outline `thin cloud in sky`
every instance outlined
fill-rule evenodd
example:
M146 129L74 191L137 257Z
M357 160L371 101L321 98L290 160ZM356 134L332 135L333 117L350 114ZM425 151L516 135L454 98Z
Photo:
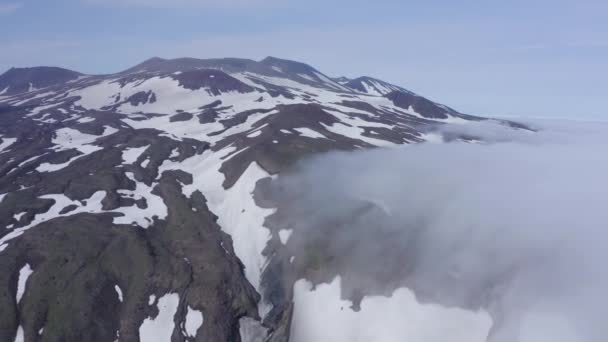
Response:
M18 2L13 2L15 3L0 3L0 15L10 14L15 12L23 6L23 4Z

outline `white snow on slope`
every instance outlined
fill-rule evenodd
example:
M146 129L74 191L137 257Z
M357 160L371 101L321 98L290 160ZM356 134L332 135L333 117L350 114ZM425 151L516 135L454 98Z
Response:
M253 131L254 132L248 134L247 137L249 138L253 138L258 136L262 134L262 131L260 130L257 130Z
M320 133L316 131L306 127L302 127L304 128L298 128L294 129L294 130L298 131L301 135L302 136L313 138L322 138L327 139L327 137Z
M18 328L16 336L14 342L24 342L24 331L22 326L20 325Z
M165 161L159 169L159 175L165 170L180 169L193 174L193 184L184 186L183 191L185 196L190 196L195 190L199 190L207 197L209 209L218 217L218 223L225 232L231 235L235 252L245 266L245 275L250 282L259 292L261 273L266 264L266 258L261 254L271 236L270 231L263 225L265 217L273 213L275 209L266 209L256 206L252 194L258 180L270 176L255 162L250 165L233 187L227 190L223 188L224 175L219 170L224 157L235 151L234 147L228 147L220 151L216 152L207 151L202 155L194 156L179 163ZM268 308L262 303L262 316L267 312Z
M365 81L362 81L361 84L365 89L365 93L376 96L381 96L384 95L373 86L369 84Z
M41 93L35 94L31 96L27 96L25 99L14 101L9 101L10 104L14 106L19 106L24 104L32 100L49 96L56 94L53 92L43 92Z
M113 222L116 224L130 224L135 223L143 228L147 228L153 223L153 219L155 216L161 219L165 219L168 214L168 209L161 197L154 194L152 192L154 185L150 186L136 180L132 172L128 172L124 174L130 179L136 183L136 189L132 191L130 190L118 190L118 193L136 200L141 198L145 198L147 203L147 208L141 209L135 205L128 207L120 207L112 211L124 214L124 216L114 217Z
M0 143L0 152L4 151L6 149L16 142L18 140L15 138L2 138L2 143Z
M191 337L195 337L197 331L203 324L204 320L204 316L202 312L195 310L188 306L188 309L184 325L186 336Z
M412 291L404 288L396 290L391 297L365 297L362 302L360 311L356 312L351 309L352 302L341 299L341 280L339 276L330 284L321 284L312 291L312 284L304 280L297 281L294 287L294 313L291 333L293 342L327 341L336 342L447 342L485 342L493 322L486 312L475 312L454 308L448 308L437 305L419 303Z
M123 294L121 288L117 285L114 286L116 292L117 292L118 297L120 302L123 302Z
M141 147L134 147L125 149L122 153L122 158L125 164L131 164L135 163L140 156L142 154L149 148L149 144L145 146Z
M360 83L365 89L365 93L375 96L383 96L397 90L402 90L398 87L383 83L379 81L370 79L362 80L361 79Z
M98 146L88 145L100 138L114 133L117 130L111 127L106 127L104 133L100 136L83 133L75 129L69 128L63 128L56 131L55 136L52 142L58 146L57 150L77 149L84 154L88 154L96 151L102 149L102 148Z
M340 91L350 91L349 89L339 84L322 74L315 72L315 75L324 83L332 88L336 89Z
M115 82L112 80L106 80L96 84L85 88L72 91L69 96L78 96L82 97L75 104L88 109L99 109L105 106L113 104L115 103L114 95L120 91L120 84Z
M25 210L24 212L16 213L18 214L13 215L13 218L17 221L19 221L20 220L22 216L26 214Z
M41 223L57 217L71 215L83 212L100 212L102 208L101 202L106 195L106 191L97 191L90 198L86 200L86 205L82 205L80 202L71 200L66 196L62 194L52 194L40 196L40 198L47 199L51 199L55 201L54 205L45 213L41 213L36 215L31 223L26 226L19 228L0 238L0 253L8 246L7 242L23 234L27 230ZM61 210L69 205L77 205L78 208L66 214L60 214Z
M42 112L47 110L61 105L63 103L59 102L55 102L48 105L44 105L38 106L31 110L29 114L26 115L28 116L34 116L41 113Z
M323 126L329 131L333 133L348 137L354 139L360 140L379 147L385 147L396 146L396 144L392 142L387 141L380 139L376 139L368 137L361 135L365 130L356 126L350 127L342 123L335 123L330 126L326 125L322 123Z
M81 154L83 155L78 155L73 157L66 162L59 164L54 164L46 162L39 165L36 169L39 172L52 172L60 170L68 166L74 161L86 155L87 154Z
M140 339L143 342L170 342L175 325L173 320L179 305L179 294L171 293L165 295L159 299L157 307L159 311L158 315L154 318L146 318L139 329Z
M283 229L278 232L281 243L285 245L293 232L293 230L289 229Z
M89 117L85 117L75 120L80 123L87 123L95 121L95 118Z
M83 133L77 130L69 128L63 128L56 131L52 142L57 146L54 147L56 151L59 151L71 149L76 149L83 154L73 157L65 163L57 164L43 163L38 166L36 170L39 172L53 172L64 168L70 165L72 162L89 154L104 149L101 147L90 144L94 142L98 139L116 133L118 129L105 125L103 134L99 136Z
M134 106L129 103L122 104L117 110L125 114L142 112L168 114L176 113L177 110L182 110L193 113L200 112L200 107L207 105L218 100L232 105L231 111L236 112L240 112L248 109L257 108L264 108L269 109L283 102L288 100L282 97L274 98L261 102L255 102L263 94L256 91L245 93L241 93L234 91L225 92L219 95L211 95L206 88L194 90L184 88L180 86L178 81L168 77L163 78L157 77L153 77L143 82L131 83L127 84L121 89L114 94L119 94L123 99L142 91L145 92L152 91L155 95L156 101L152 103L147 103Z
M43 156L48 153L43 153L43 154L35 156L34 156L23 161L19 163L19 165L12 170L16 170L29 163Z
M313 82L317 82L318 81L309 75L305 74L296 74L300 77L309 81Z
M25 292L28 279L33 272L29 264L27 264L23 267L22 267L19 273L18 284L16 296L16 301L18 304L21 300Z
M230 135L247 131L252 129L252 125L261 119L277 112L273 111L267 113L258 113L250 115L245 122L231 127L221 134L211 135L209 134L219 131L224 130L224 126L217 121L232 117L234 113L222 113L216 122L205 124L201 124L197 121L182 121L170 122L170 116L159 116L146 120L138 121L127 118L123 119L124 122L137 129L148 128L153 128L157 129L161 128L174 139L180 140L186 138L194 138L202 141L206 141L212 143L216 142ZM253 109L248 107L247 109Z

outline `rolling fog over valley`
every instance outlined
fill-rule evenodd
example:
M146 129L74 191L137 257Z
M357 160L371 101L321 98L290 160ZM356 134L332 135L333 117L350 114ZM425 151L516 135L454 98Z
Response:
M601 318L606 312L606 304L601 300L606 278L603 272L607 237L602 226L606 219L603 202L607 190L603 182L607 166L602 155L606 148L607 123L546 122L538 121L530 125L540 130L534 133L481 125L452 125L442 130L451 133L461 131L483 137L490 143L468 144L458 142L442 145L429 143L399 148L321 155L301 163L294 172L280 178L271 186L279 203L286 204L283 225L294 229L291 242L286 247L301 263L309 263L313 253L322 255L324 265L320 271L301 270L315 283L321 283L315 291L301 281L296 286L296 298L301 297L303 309L297 310L294 319L297 340L394 341L410 331L402 322L425 320L419 323L418 341L487 341L505 341L592 341L607 334ZM475 314L440 313L429 308L431 303L473 310ZM465 333L463 326L444 329L444 335L437 333L437 326L451 321L482 331ZM404 299L402 286L411 288L420 303L417 311L411 311L412 298ZM393 309L378 296L387 294L403 305ZM372 337L368 334L375 319L385 330ZM350 307L356 304L362 314L351 316L340 307ZM334 277L332 293L323 282ZM390 329L386 329L386 310L390 310ZM316 291L324 299L315 302ZM308 323L309 317L315 317L316 324ZM336 325L321 324L335 319ZM306 329L297 329L301 320ZM361 298L361 292L373 296ZM560 196L565 190L570 196Z

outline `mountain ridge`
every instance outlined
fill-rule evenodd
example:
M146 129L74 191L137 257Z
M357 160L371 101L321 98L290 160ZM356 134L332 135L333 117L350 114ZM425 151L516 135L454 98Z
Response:
M125 70L113 73L99 74L92 74L88 75L74 70L55 67L35 66L24 68L12 68L0 75L0 79L10 71L18 73L29 70L33 72L47 68L51 68L60 69L67 72L84 76L99 76L134 73L147 69L150 71L174 68L184 70L192 68L211 68L221 66L236 68L249 68L254 65L261 65L278 68L285 67L286 73L295 74L299 73L303 74L322 73L308 64L291 60L268 56L258 61L251 59L227 57L229 58L213 58L205 59L188 57L172 58L170 59L158 57L152 57ZM397 90L408 91L404 88L381 80L370 76L360 76L347 81L354 82L372 81L378 82L392 90ZM359 85L348 88L358 90L364 93L367 91ZM333 81L335 78L327 77ZM386 96L386 92L382 94Z
M17 335L33 340L148 342L160 330L174 342L211 341L288 342L295 308L293 286L298 279L323 279L336 277L334 268L320 269L316 254L295 264L288 248L290 225L281 223L281 205L267 195L268 182L297 166L301 160L321 153L444 142L441 127L485 122L513 129L529 129L513 122L467 115L399 88L385 94L371 94L346 87L307 64L272 58L260 62L244 59L150 59L122 72L107 75L55 74L39 83L48 86L0 96L0 270L0 304L7 314L0 316L0 341L13 341ZM370 289L361 289L345 295L357 303L366 295L378 295ZM482 141L479 137L450 135L449 140ZM192 322L200 322L192 329L185 329Z

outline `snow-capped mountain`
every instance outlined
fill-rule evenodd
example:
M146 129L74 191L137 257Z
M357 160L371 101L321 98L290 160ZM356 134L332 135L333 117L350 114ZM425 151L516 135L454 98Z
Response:
M291 259L280 248L289 240L289 230L266 223L266 218L278 210L265 196L259 185L286 170L304 157L327 151L382 147L443 140L436 128L447 123L465 124L488 119L467 115L396 86L373 78L333 79L307 64L270 57L260 61L241 59L171 59L153 58L122 72L109 75L85 75L65 69L44 67L10 70L0 76L0 303L0 341L288 341L294 312L294 279L282 276ZM513 122L492 121L517 128L526 128Z

